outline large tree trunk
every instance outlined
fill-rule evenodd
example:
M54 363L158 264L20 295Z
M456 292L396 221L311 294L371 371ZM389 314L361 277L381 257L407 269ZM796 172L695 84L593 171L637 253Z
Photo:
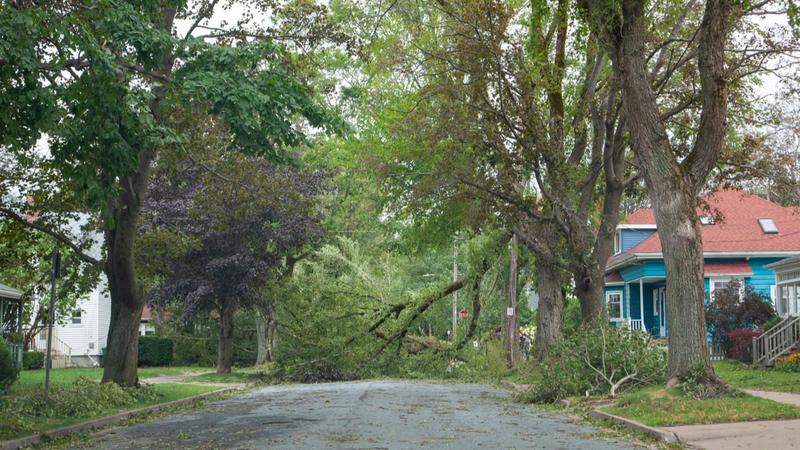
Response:
M121 385L136 385L138 381L137 375L138 353L138 331L145 299L135 277L133 250L141 208L146 192L151 164L156 154L156 148L148 148L140 152L136 174L119 178L120 193L115 197L109 197L109 206L114 216L113 222L105 221L105 239L107 255L105 272L108 279L111 302L111 319L109 327L107 343L107 353L104 357L104 367L103 382L113 381ZM166 85L157 83L151 90L149 111L158 122L163 115L161 111L161 101L166 94ZM163 20L163 31L171 33L176 11L174 6L161 9ZM160 61L160 72L168 76L172 71L174 63L174 55L164 55Z
M537 258L536 266L537 286L539 297L537 324L534 346L534 361L538 363L543 361L549 353L553 346L557 344L562 338L564 307L564 300L561 288L561 273L558 267L541 258Z
M709 378L716 379L710 362L707 341L707 327L705 319L704 302L705 295L704 288L703 252L700 227L694 205L695 197L693 193L681 192L679 186L651 192L655 214L659 227L664 230L675 230L675 232L660 231L659 236L663 250L666 269L668 275L666 287L669 346L668 378L672 385L687 374L707 373Z
M217 373L222 374L231 373L233 354L234 318L236 309L234 305L227 301L219 310L220 321L220 325L218 346Z
M509 284L508 289L508 299L507 328L508 337L507 352L507 363L509 367L513 366L519 358L519 324L518 319L517 296L518 270L517 246L518 240L516 234L512 234L510 249Z
M708 359L704 311L703 256L700 228L695 210L698 193L721 152L727 127L727 94L723 56L725 43L730 25L732 2L723 0L707 0L698 38L698 67L700 75L702 108L694 146L687 156L680 158L673 149L650 82L645 44L645 13L643 1L623 0L621 21L608 21L607 12L592 2L582 2L607 37L615 72L621 81L625 116L633 150L648 188L656 220L666 267L669 349L668 386L690 375L703 381L719 382Z
M602 264L602 271L600 263L589 267L581 267L574 271L573 275L575 287L574 292L580 304L582 321L584 323L589 323L606 324L608 319L608 315L603 293L605 264Z
M104 369L103 382L113 381L118 384L132 386L138 383L137 375L139 326L144 302L143 294L136 279L134 267L133 248L139 214L146 186L146 180L150 163L150 156L146 154L140 156L140 172L135 178L123 177L122 181L123 189L114 206L115 218L112 229L106 231L106 239L107 257L105 271L108 281L111 300L111 315L107 343L107 353L104 357Z
M256 365L261 365L274 361L275 342L277 327L277 319L275 316L275 311L272 303L267 303L264 307L259 309L258 317L256 318L257 332L258 350L257 354Z

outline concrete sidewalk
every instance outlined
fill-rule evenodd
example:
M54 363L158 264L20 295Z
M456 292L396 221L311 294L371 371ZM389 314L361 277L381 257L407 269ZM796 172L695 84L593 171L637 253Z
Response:
M793 449L800 449L800 419L791 420L744 422L703 425L693 425L666 427L661 427L676 434L682 443L694 447L712 450L752 449L768 449L772 450ZM790 393L747 390L742 390L748 394L782 403L800 406L800 395Z

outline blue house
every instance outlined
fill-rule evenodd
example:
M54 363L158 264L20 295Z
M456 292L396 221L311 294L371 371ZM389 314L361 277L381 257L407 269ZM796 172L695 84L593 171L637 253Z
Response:
M743 294L746 285L771 299L776 306L776 280L774 271L768 266L789 257L800 255L800 209L783 207L741 190L719 190L705 197L697 211L700 218L704 252L706 301L714 297L715 291L738 284ZM618 225L615 241L615 255L608 260L604 291L611 322L617 325L646 330L656 337L668 338L667 325L669 319L667 315L666 273L657 226L652 209L638 209ZM792 311L778 309L785 316Z

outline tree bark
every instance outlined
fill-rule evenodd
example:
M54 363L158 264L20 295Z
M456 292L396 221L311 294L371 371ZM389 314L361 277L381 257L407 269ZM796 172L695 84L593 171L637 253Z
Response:
M234 318L236 309L234 305L229 302L225 302L220 309L219 307L220 323L217 365L217 373L222 374L231 373L233 354Z
M539 363L543 361L552 349L562 338L564 307L564 300L561 288L561 273L558 267L541 258L537 258L536 264L537 286L539 297L539 304L534 346L534 362Z
M605 33L614 69L621 82L624 110L632 146L649 192L658 228L666 269L668 329L670 340L669 347L668 386L690 375L703 378L708 382L719 382L709 361L704 312L703 253L699 223L696 212L697 196L709 172L717 161L724 142L727 113L727 94L723 54L729 26L732 4L724 0L710 0L706 2L703 20L698 33L698 69L700 74L702 107L697 135L692 151L682 161L672 149L666 127L662 120L647 68L647 51L645 47L644 3L636 0L622 0L622 20L609 22L604 10L592 2L583 2L599 28Z
M256 365L261 365L274 361L275 342L277 327L277 319L275 316L274 304L268 303L259 309L258 316L256 320L257 330L258 350L257 354Z
M104 372L102 381L131 386L138 383L137 371L138 359L138 332L144 301L143 295L135 275L133 251L140 211L146 192L151 164L156 154L156 148L148 148L140 152L137 170L134 174L119 178L120 192L116 197L109 198L109 207L115 217L113 222L106 221L104 234L107 254L104 270L108 279L111 302L111 319L109 327L107 343L107 353L104 357ZM161 101L166 94L166 86L157 83L151 90L151 97L148 107L157 123L162 116ZM163 28L164 32L171 32L176 11L175 7L162 8ZM174 61L174 55L165 55L161 58L159 70L166 75L172 72Z

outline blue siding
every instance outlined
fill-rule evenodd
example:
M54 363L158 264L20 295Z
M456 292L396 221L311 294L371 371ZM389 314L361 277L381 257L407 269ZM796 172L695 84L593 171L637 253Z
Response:
M656 231L654 230L645 230L625 229L621 229L621 241L622 253L626 252L639 243L651 235Z
M637 280L642 277L665 277L665 268L663 260L645 260L627 266L619 270L622 277L629 285L629 299L623 286L606 286L605 291L622 291L623 303L623 316L635 319L640 318L639 285ZM740 258L708 258L705 262L731 263L748 262L752 269L753 275L745 278L745 284L752 287L756 291L769 298L771 289L775 284L775 278L774 271L765 268L765 266L781 259L782 258L752 258L748 259ZM654 288L665 286L664 280L656 282L644 284L644 311L645 327L655 335L659 335L658 317L654 316L653 293ZM707 276L704 280L704 287L707 293L710 289L710 281Z

